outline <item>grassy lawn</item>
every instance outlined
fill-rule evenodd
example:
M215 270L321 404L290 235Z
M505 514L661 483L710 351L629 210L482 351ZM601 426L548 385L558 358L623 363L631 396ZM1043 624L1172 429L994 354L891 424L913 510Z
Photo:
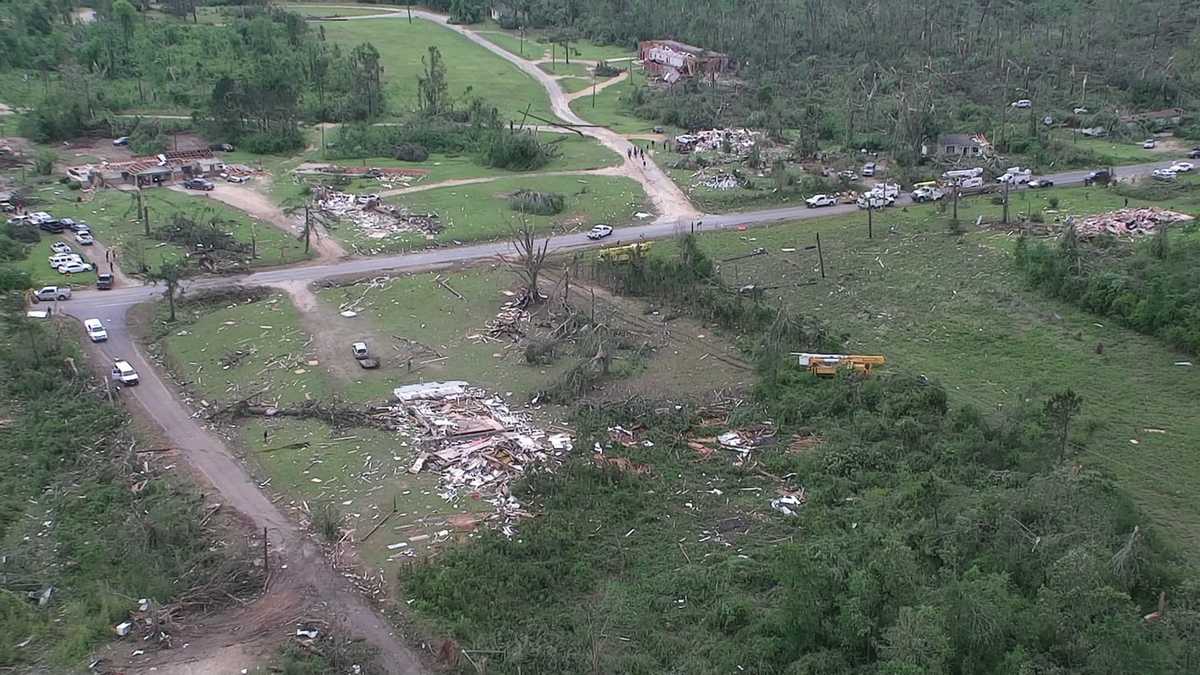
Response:
M591 67L581 63L575 62L568 64L560 60L555 63L548 62L539 64L538 67L545 72L552 75L577 77L590 79L592 75Z
M285 295L273 294L268 298L255 302L241 302L219 307L189 305L179 310L180 322L170 327L170 332L161 342L166 362L171 370L186 380L190 390L211 402L232 401L265 389L263 398L283 404L324 397L330 390L328 379L320 368L308 363L316 358L308 347L309 337L300 327L297 311Z
M451 31L422 20L415 20L413 24L394 19L323 23L328 39L348 50L365 41L371 42L380 51L391 107L395 111L415 108L417 96L417 77L422 69L422 57L426 57L430 46L437 46L445 62L450 93L455 99L464 97L467 91L485 98L508 116L517 116L532 104L532 112L545 117L551 117L548 95L538 83L501 58Z
M463 380L506 394L512 392L514 402L527 400L566 364L558 363L548 367L535 367L526 364L522 352L507 345L471 340L470 336L486 331L485 323L494 317L502 304L510 298L502 293L515 285L511 270L498 266L467 269L452 275L448 283L467 299L460 300L435 284L435 272L394 277L383 289L371 291L359 312L358 321L366 320L384 343L395 343L393 335L424 344L449 358L422 366L421 362L436 358L431 356L415 359L420 369L410 373L404 368L391 369L387 379L366 376L347 385L347 393L353 399L375 399L387 397L395 386L429 380ZM362 295L361 285L325 289L318 294L332 316L339 305ZM392 350L381 347L386 354Z
M1068 132L1057 134L1059 139L1095 153L1105 163L1115 165L1144 163L1159 160L1167 161L1168 158L1174 158L1175 154L1164 154L1160 151L1142 149L1141 142L1125 141L1108 138L1087 138Z
M539 41L545 32L534 29L526 32L523 49L520 32L501 29L497 24L488 21L475 31L484 38L509 52L530 60L538 60L542 58L551 58L552 45ZM635 57L635 50L612 45L600 45L584 40L570 43L570 55L572 60L576 59L589 61ZM554 58L560 61L566 61L561 45L553 45Z
M914 207L875 215L875 240L867 240L865 213L738 232L704 234L701 243L716 258L732 257L762 246L770 253L723 267L729 281L784 286L770 293L773 301L789 303L806 315L825 319L835 331L848 333L847 351L885 354L891 365L941 381L955 398L989 411L1015 405L1022 397L1043 396L1070 386L1084 397L1082 420L1076 427L1087 438L1081 461L1104 466L1131 491L1156 525L1168 529L1184 549L1194 551L1200 540L1200 514L1189 487L1200 479L1200 463L1193 450L1200 442L1200 419L1188 412L1200 393L1196 370L1173 364L1194 359L1165 347L1162 343L1026 289L1009 256L1013 239L1005 234L983 231L960 237L949 235L933 207ZM1123 199L1105 190L1073 188L1025 194L1015 199L1013 211L1042 207L1052 194L1061 200L1060 212L1080 214L1121 207ZM997 218L999 208L982 198L960 204L960 219ZM804 250L821 233L827 279L821 281L814 252ZM1200 213L1200 198L1195 196L1159 205ZM797 248L799 253L781 253L783 248Z
M350 7L342 5L302 4L284 4L283 9L308 17L338 17L361 16L403 11L403 8L385 5L366 7Z
M493 168L481 165L473 154L451 154L433 153L425 162L407 162L385 157L377 157L361 159L323 159L319 150L306 155L307 161L320 162L345 166L394 167L421 169L430 172L412 185L431 184L450 180L496 176L520 176L524 172ZM621 157L593 139L572 134L543 132L538 135L543 142L554 143L561 155L533 173L574 170L598 169L621 164Z
M595 223L609 223L616 226L630 222L634 213L645 209L645 197L637 183L624 177L592 176L509 177L481 184L441 188L388 198L388 202L406 207L415 212L433 212L439 214L445 229L435 239L444 243L482 241L505 237L509 227L523 216L508 208L507 196L520 189L562 193L567 198L564 212L554 216L524 216L541 232L588 229ZM334 229L332 234L350 249L363 253L396 252L424 246L427 242L423 236L405 234L379 239L370 239L347 222Z
M650 133L657 124L656 122L635 117L620 102L621 95L625 93L633 79L600 91L593 102L592 96L581 97L571 103L571 109L588 122L608 127L620 134ZM634 79L641 80L641 73L637 72Z
M523 42L520 36L498 30L482 30L477 33L494 44L515 55L531 60L538 60L544 57L549 57L549 46L537 42L531 37L527 37Z
M26 260L4 263L9 267L26 271L29 273L35 288L48 285L69 285L76 288L93 285L96 277L94 272L68 275L62 275L48 265L48 258L52 255L51 244L62 239L68 242L74 251L101 270L108 269L103 259L94 260L87 247L77 245L70 233L65 233L62 237L43 234L41 241L31 247Z
M59 216L88 222L99 241L118 251L122 270L137 272L139 257L151 268L157 268L163 261L180 259L184 253L181 247L145 238L143 226L134 219L134 194L110 189L97 192L89 202L73 202L80 193L63 190L62 195L43 202L38 208ZM175 214L183 214L202 222L218 219L241 242L256 241L257 255L250 266L270 266L293 263L306 259L302 243L272 226L258 221L237 210L213 200L163 189L149 189L142 192L149 211L152 229L168 220Z

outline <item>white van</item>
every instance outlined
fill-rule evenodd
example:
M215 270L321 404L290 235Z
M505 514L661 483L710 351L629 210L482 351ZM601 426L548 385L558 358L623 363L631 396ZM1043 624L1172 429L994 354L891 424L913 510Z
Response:
M83 324L90 340L95 343L106 341L108 338L106 330L100 320L94 319L86 319Z

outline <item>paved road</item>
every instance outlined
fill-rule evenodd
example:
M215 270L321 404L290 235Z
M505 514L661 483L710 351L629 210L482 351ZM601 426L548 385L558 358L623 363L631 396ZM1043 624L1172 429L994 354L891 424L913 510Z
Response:
M185 284L184 291L227 287L233 285L268 285L299 281L312 282L331 278L440 267L480 260L512 252L507 242L494 242L461 247L433 249L425 252L345 260L323 264L268 270L245 275L199 279ZM859 210L853 205L841 205L817 210L798 206L671 220L659 219L650 223L621 228L610 238L598 242L589 240L582 232L551 237L551 250L561 251L641 240L669 238L688 228L694 222L703 223L700 231L711 231L848 214ZM70 301L61 303L66 311L77 316L118 317L129 307L159 296L164 290L154 287L134 286L110 291L80 291ZM1152 163L1115 167L1116 175L1121 178L1147 177L1154 169L1169 165L1171 160ZM1059 186L1080 184L1089 172L1084 170L1045 175ZM913 203L903 195L897 205L904 206Z

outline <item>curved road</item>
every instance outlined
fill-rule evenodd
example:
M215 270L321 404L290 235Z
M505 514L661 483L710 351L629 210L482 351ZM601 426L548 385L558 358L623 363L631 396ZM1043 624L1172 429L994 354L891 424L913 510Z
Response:
M142 385L125 390L162 428L189 463L212 483L229 505L246 515L259 528L268 528L274 555L289 563L289 573L272 586L288 586L306 592L332 614L344 616L350 631L380 649L388 673L421 673L426 672L416 654L395 636L391 625L324 561L319 550L296 524L267 499L222 441L206 430L176 396L137 347L126 325L126 314L131 306L160 297L164 290L151 286L128 286L109 291L79 291L72 300L58 303L58 311L79 318L100 318L107 328L110 339L96 350L108 360L124 357L141 373ZM558 251L630 241L670 237L702 220L704 231L812 218L854 212L857 207L845 205L813 211L801 206L719 215L704 215L697 212L674 182L652 162L644 166L626 159L624 168L642 183L661 215L653 222L620 229L613 238L599 242L589 241L583 233L551 237L551 248ZM509 250L506 241L392 256L344 260L263 271L239 276L197 279L184 284L184 292L238 285L279 285L392 271L427 269L490 258ZM414 10L414 14L453 30L504 58L541 83L549 92L555 113L567 123L586 124L569 107L569 100L551 76L529 62L507 52L465 28L447 24L445 17ZM609 129L584 127L583 131L623 157L632 144ZM1145 176L1165 162L1116 168L1118 178ZM1081 183L1087 171L1073 171L1047 176L1057 184ZM395 19L398 14L381 15Z

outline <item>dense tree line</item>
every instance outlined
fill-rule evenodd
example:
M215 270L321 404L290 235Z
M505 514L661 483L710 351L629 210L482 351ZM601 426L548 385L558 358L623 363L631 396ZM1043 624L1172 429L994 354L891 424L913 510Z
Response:
M26 126L26 134L41 141L65 138L107 125L106 113L134 108L168 108L193 110L216 137L249 143L248 148L266 151L293 149L302 145L297 122L371 120L387 111L379 53L368 43L347 52L325 40L323 29L312 30L300 15L266 7L242 7L228 12L226 25L216 26L149 20L128 0L101 3L97 22L71 25L66 19L47 23L38 7L59 5L41 0L25 5L0 6L0 17L15 29L0 31L6 49L0 57L0 67L40 70L45 87ZM185 3L171 6L190 14L194 5Z
M1145 2L1041 0L1017 3L982 0L909 0L898 2L811 0L514 0L515 17L508 24L553 28L631 47L641 39L669 37L733 55L740 64L747 89L678 85L669 92L626 102L643 115L686 127L744 123L769 129L786 128L847 146L892 149L903 159L916 159L921 141L942 131L987 132L996 143L1045 144L1047 139L1029 138L1027 122L1050 112L1060 120L1082 106L1092 111L1079 123L1112 127L1116 112L1188 104L1200 94L1200 5L1176 0L1149 0ZM1036 101L1036 115L1011 110L1007 104L1023 97Z

